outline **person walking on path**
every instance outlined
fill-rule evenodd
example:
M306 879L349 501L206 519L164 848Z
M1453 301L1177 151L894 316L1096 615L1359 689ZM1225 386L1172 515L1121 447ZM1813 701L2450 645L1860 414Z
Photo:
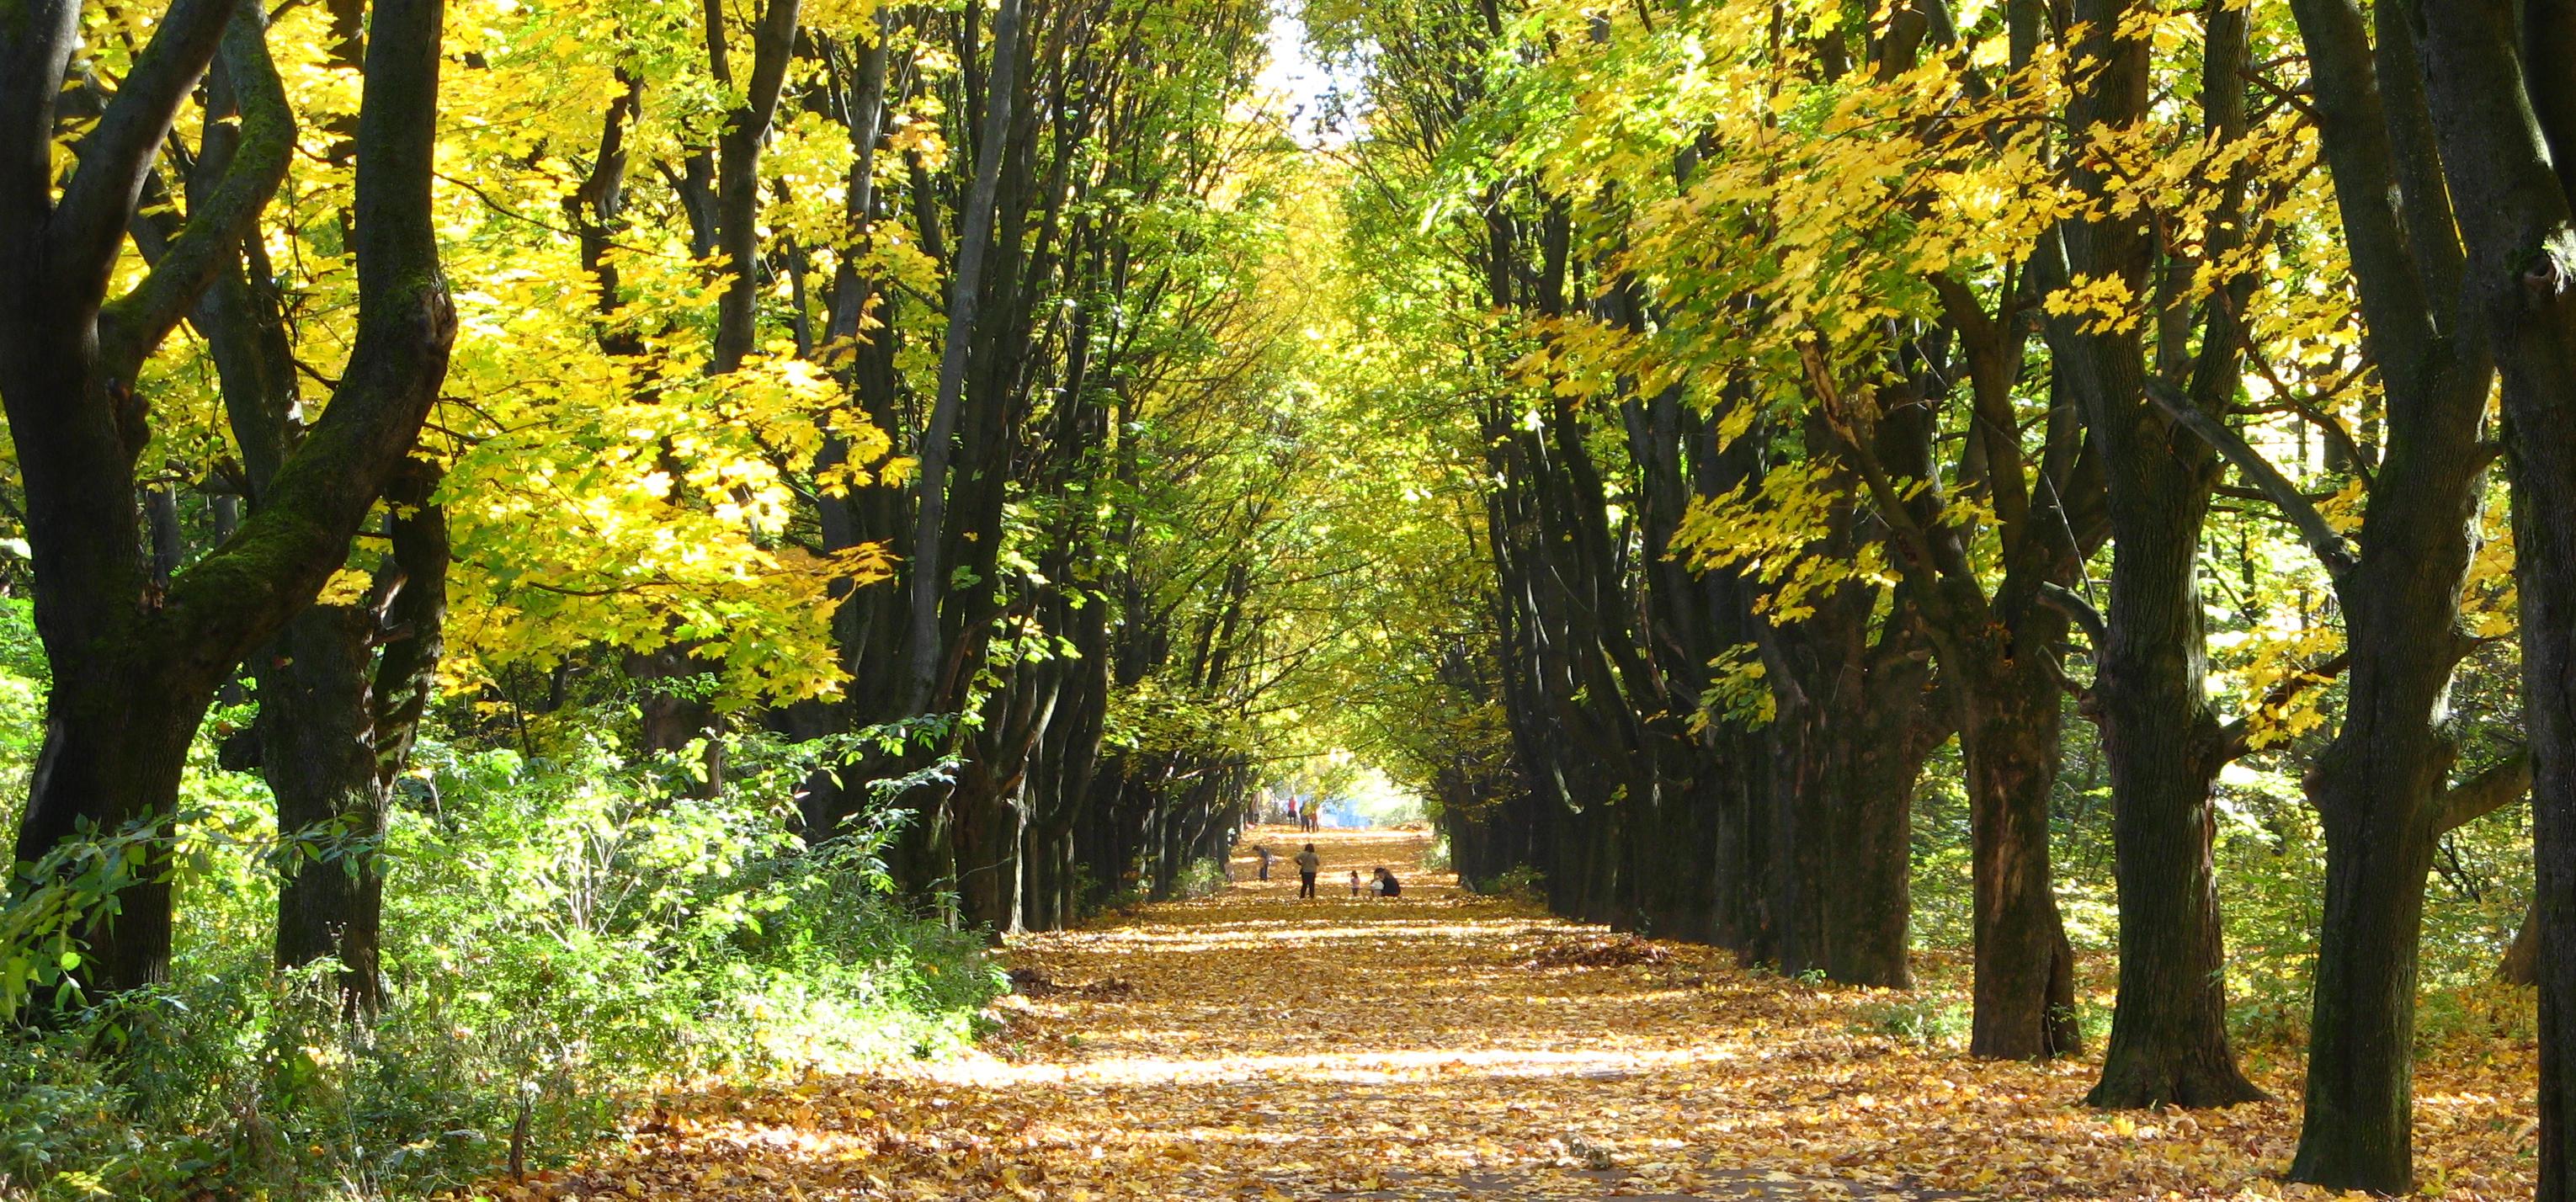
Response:
M1362 883L1360 875L1354 868L1349 874L1348 883L1350 894L1355 900L1362 892Z
M1258 880L1266 883L1270 878L1270 872L1273 853L1263 844L1256 844L1253 850L1259 859Z
M1316 880L1321 861L1312 843L1307 843L1295 859L1301 878L1300 899L1316 898Z

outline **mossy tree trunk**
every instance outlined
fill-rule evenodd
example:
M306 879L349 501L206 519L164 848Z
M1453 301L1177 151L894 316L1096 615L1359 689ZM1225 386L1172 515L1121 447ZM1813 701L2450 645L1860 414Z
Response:
M251 651L270 640L340 565L384 482L403 461L442 379L455 329L429 215L442 5L436 0L383 0L375 6L357 139L360 157L352 214L361 309L356 346L322 418L276 473L265 504L222 546L157 590L140 549L135 461L148 438L149 403L133 391L138 366L216 276L274 189L284 160L255 155L248 135L235 157L245 172L201 204L137 289L109 304L106 290L144 183L176 113L232 24L236 88L266 66L254 9L225 0L182 0L166 16L87 139L70 182L56 200L47 175L56 105L78 38L80 5L69 0L37 0L0 28L0 274L22 282L0 301L0 385L26 488L38 631L57 673L16 855L33 861L66 840L137 825L167 832L186 749L216 690ZM123 897L120 916L93 929L85 983L108 991L148 984L167 974L171 916L166 882L151 882Z

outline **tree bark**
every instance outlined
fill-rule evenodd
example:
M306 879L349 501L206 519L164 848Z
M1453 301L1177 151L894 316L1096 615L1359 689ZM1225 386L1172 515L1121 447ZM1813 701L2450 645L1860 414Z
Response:
M2457 627L2485 458L2478 439L2493 369L2484 306L2451 307L2462 292L2463 256L2450 186L2443 178L2409 20L2402 10L2380 9L2375 45L2356 6L2346 0L2292 0L2311 63L2317 122L2360 292L2368 341L2385 389L2387 452L2371 492L2356 560L2329 534L2308 535L2335 578L2351 651L2345 720L2310 770L2307 794L2322 816L2327 852L2327 883L2314 993L2303 1131L2290 1177L2334 1188L2400 1193L2411 1187L2411 1049L2423 889L2453 748L2442 727L2452 675L2469 644ZM2313 530L2314 512L2292 499L2282 507Z
M417 459L386 491L392 552L362 605L311 605L291 621L275 645L276 659L258 671L263 773L277 801L279 830L297 848L280 889L275 961L283 968L336 958L345 1013L371 1020L386 1001L381 958L384 875L380 849L422 715L433 694L442 650L448 546L443 513L432 501L439 473Z
M983 102L983 121L976 144L976 172L961 218L937 395L917 452L921 493L908 582L910 626L899 686L906 713L925 712L937 689L947 649L941 634L941 598L949 590L941 551L948 537L949 465L975 339L984 286L984 263L993 240L1000 178L1009 147L1024 0L1001 0Z
M15 289L0 316L0 385L26 484L39 631L57 674L16 854L34 860L65 840L139 824L167 832L186 749L216 690L250 651L268 640L341 563L383 480L405 456L444 374L455 322L437 260L429 209L441 10L439 0L381 0L367 54L354 215L361 312L355 349L323 417L277 473L266 502L232 539L153 596L137 541L135 464L149 415L120 368L100 356L103 328L126 361L138 363L219 268L220 254L174 254L103 321L104 289L154 151L236 7L227 0L184 0L166 18L96 127L60 202L51 202L46 173L55 99L74 41L78 5L51 0L26 8L0 38L0 273L40 285ZM171 918L166 880L131 890L117 919L94 929L84 983L110 991L148 984L166 975Z
M2219 462L2205 442L2177 435L2149 399L2140 329L2087 329L2068 316L2049 323L2062 378L2079 405L2104 464L2114 552L2107 623L2095 643L2096 676L2090 691L2112 780L2120 936L2120 989L2102 1077L2086 1101L2101 1107L2222 1106L2265 1097L2237 1068L2225 1026L2224 958L2213 855L2215 782L2225 759L2220 723L2209 702L2198 553ZM2148 43L2114 34L2135 8L2131 0L2080 0L2078 61L2093 68L2070 106L2070 125L2079 144L2095 130L2123 130L2145 117L2148 95ZM2072 220L2065 229L2068 266L2074 275L2122 280L2132 296L2147 296L2152 249L2133 217ZM2219 11L2205 84L2221 107L2242 90L2235 77L2243 16ZM2214 319L2204 348L2204 381L2232 393L2236 327L2224 316ZM2075 185L2101 193L2113 183L2078 155Z
M2418 54L2466 249L2464 301L2490 333L2501 373L2523 651L2523 724L2529 742L2537 883L2532 911L2514 945L2536 944L2535 975L2540 988L2539 1200L2556 1202L2576 1197L2576 918L2576 443L2566 435L2576 421L2576 211L2567 188L2576 166L2576 86L2568 57L2576 48L2576 9L2564 3L2515 4L2483 1L2445 6L2439 18L2424 17Z
M1961 733L1971 810L1975 969L1970 1054L1987 1058L2042 1059L2077 1053L2082 1043L2075 1020L2072 953L2052 891L2049 809L2060 753L2061 708L2058 681L2034 663L1998 655L2005 667L1994 679L1963 684Z

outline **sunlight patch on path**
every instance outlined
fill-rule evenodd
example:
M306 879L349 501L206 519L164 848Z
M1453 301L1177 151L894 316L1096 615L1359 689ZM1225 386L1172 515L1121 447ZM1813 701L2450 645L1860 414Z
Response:
M1386 863L1404 878L1402 899L1297 901L1293 870L1257 883L1252 858L1237 855L1234 885L1210 899L1154 904L1086 930L1013 938L1006 959L1058 988L996 1005L1000 1031L965 1060L870 1077L820 1078L786 1091L698 1093L637 1127L627 1152L528 1197L1041 1202L1592 1199L1884 1202L1963 1196L2081 1202L2314 1198L2276 1180L2296 1131L2295 1108L2283 1101L2213 1113L2104 1114L2080 1106L2096 1065L1993 1063L1901 1036L1889 1017L1956 1003L1961 971L1949 958L1922 958L1931 993L1821 987L1740 969L1717 950L1676 946L1652 963L1566 968L1544 953L1597 942L1602 933L1461 892L1448 875L1415 870L1429 841L1417 832L1319 832L1324 879ZM2497 1165L2514 1157L2508 1101L2430 1088L2418 1113L2425 1137L2492 1144ZM2506 1197L2456 1173L2448 1197ZM1279 851L1309 837L1275 828L1254 835ZM2263 1083L2287 1098L2297 1091L2278 1066Z

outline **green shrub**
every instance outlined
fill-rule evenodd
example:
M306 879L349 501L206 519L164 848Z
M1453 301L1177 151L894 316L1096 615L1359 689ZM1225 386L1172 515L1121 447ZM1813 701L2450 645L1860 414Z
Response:
M1223 892L1231 883L1225 861L1213 858L1201 858L1188 865L1179 876L1174 885L1174 895L1183 899L1203 898Z
M631 761L594 733L536 755L425 742L415 761L429 783L396 810L385 844L387 1012L364 1028L341 1022L330 963L282 976L268 964L276 894L272 805L257 777L218 771L204 745L188 771L176 856L179 923L170 985L82 1010L44 1030L18 1028L0 1040L0 1197L408 1197L486 1177L504 1162L523 1111L531 1164L559 1163L613 1128L621 1103L656 1085L718 1070L748 1079L940 1054L971 1040L980 1010L1004 985L980 935L906 912L891 896L879 852L894 832L882 823L807 849L792 830L791 788L811 754L753 738L732 749L737 783L717 799L687 797L671 764Z
M1477 892L1528 906L1543 907L1546 903L1543 873L1531 866L1523 865L1514 867L1492 877L1475 887Z
M1969 1006L1955 998L1928 992L1919 992L1867 1003L1859 1011L1864 1029L1910 1042L1927 1049L1964 1050L1971 1028Z

